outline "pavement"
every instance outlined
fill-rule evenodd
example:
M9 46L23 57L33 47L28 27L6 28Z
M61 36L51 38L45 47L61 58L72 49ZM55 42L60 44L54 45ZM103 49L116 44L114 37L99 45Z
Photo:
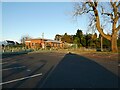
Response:
M2 84L2 88L118 88L118 81L119 77L110 71L94 61L82 56L75 54L70 53L64 54L66 53L45 52L41 52L43 53L36 53L24 54L16 56L3 58L2 63L0 63L2 66L2 70L0 70L1 73L2 71L2 83L0 83L1 86Z

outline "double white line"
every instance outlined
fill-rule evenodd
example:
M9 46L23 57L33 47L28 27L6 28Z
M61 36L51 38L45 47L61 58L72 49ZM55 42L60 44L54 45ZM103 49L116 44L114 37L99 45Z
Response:
M13 83L14 82L23 80L35 77L43 75L41 74L43 73L38 73L40 74L36 74L31 76L26 77L13 80L1 83L0 84L1 85L8 84L9 83Z

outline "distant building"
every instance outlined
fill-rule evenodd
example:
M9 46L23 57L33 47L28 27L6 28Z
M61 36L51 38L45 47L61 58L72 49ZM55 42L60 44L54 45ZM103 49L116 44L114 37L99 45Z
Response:
M19 43L15 41L7 40L3 40L5 41L0 41L0 51L5 52L7 49L9 52L10 48L8 48L9 46L19 45ZM12 49L11 51L13 51ZM8 47L7 47L7 46L8 46Z
M7 40L3 41L2 42L1 40L0 45L5 45L3 46L10 45L18 45L19 43L15 41Z
M6 40L7 44L10 45L15 45L15 42L14 41Z
M63 47L63 43L60 41L53 40L49 39L36 38L34 39L30 39L25 41L25 44L27 48L30 48L34 49L39 48L43 48L43 49L48 47L53 48L62 48Z

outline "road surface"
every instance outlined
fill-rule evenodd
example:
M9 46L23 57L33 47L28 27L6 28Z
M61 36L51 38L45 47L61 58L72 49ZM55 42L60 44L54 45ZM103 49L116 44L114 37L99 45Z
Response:
M86 57L81 56L76 54L69 53L65 54L66 53L47 52L43 52L39 53L34 53L18 55L19 56L8 57L4 58L2 63L2 70L0 70L1 73L2 71L2 80L3 80L1 84L2 86L2 88L118 88L118 76L113 73L99 64L91 60Z

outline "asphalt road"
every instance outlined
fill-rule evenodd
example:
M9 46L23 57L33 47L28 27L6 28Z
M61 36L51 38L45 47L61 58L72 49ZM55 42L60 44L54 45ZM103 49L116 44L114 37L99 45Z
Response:
M2 78L3 80L1 84L3 88L118 88L118 76L117 76L113 73L109 71L105 68L99 64L85 57L75 54L67 53L69 54L50 52L45 52L43 53L37 53L25 54L17 56L9 57L3 59L2 66Z
M64 56L66 54L58 53L54 53L48 52L50 53L44 52L46 53L42 52L44 53L38 53L24 54L15 56L15 55L8 57L7 55L5 59L5 55L4 57L1 64L2 64L2 70L0 70L1 73L2 71L2 84L1 82L2 88L35 88L40 87L42 82L43 82L44 78L46 78L49 72L50 73L51 71Z
M54 70L49 77L48 76L42 87L43 88L118 88L118 76L117 76L113 73L109 71L105 68L99 64L95 62L94 61L82 56L75 54L66 54L63 59L62 59Z

